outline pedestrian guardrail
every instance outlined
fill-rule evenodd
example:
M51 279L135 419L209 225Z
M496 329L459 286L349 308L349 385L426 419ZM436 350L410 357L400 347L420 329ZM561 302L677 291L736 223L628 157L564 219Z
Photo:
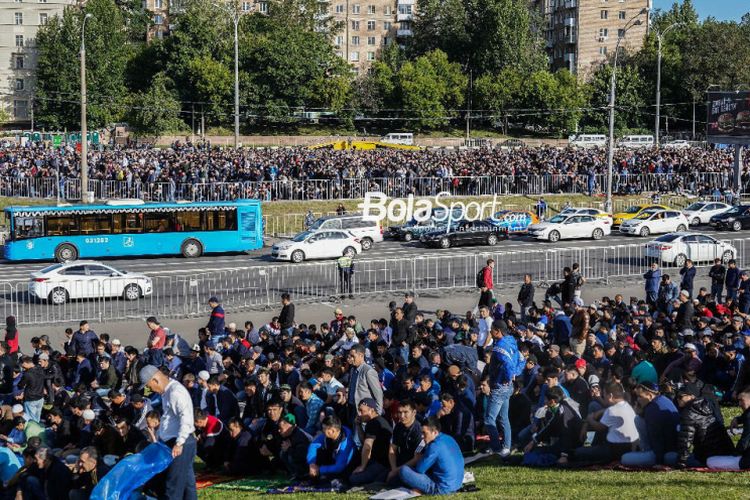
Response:
M340 295L340 276L335 262L327 261L298 264L278 264L182 275L150 274L153 293L134 301L105 297L115 286L106 279L81 293L89 294L89 298L70 301L61 305L33 299L29 292L29 282L0 282L0 317L14 315L20 324L33 325L68 323L84 319L102 321L141 319L153 315L163 318L184 318L205 315L211 310L206 301L212 295L220 296L226 310L232 312L277 306L281 292L289 292L296 303L327 301ZM639 278L648 268L643 242L623 245L559 248L541 248L521 251L498 248L488 252L474 253L449 251L406 258L378 259L361 258L357 260L352 293L359 297L408 291L426 292L474 290L476 273L490 257L496 261L494 279L497 289L510 289L508 299L512 303L525 274L530 274L535 283L548 284L562 279L563 268L577 261L587 282L607 282L612 279ZM750 238L729 240L736 248L739 268L750 264L746 256ZM711 262L699 262L703 267Z

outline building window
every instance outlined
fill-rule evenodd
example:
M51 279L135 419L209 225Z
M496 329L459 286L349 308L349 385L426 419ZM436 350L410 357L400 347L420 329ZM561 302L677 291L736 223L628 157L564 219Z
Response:
M15 90L18 91L23 91L24 89L24 80L21 78L17 78L15 84Z
M242 11L247 12L251 11L252 9L252 2L247 1L243 1L242 4Z
M376 37L372 36L369 36L367 39L367 44L371 46L377 45L376 44Z
M354 5L352 5L352 14L360 14L360 5L356 4Z
M619 11L618 18L621 20L625 20L626 18L626 11Z
M388 37L384 36L382 39L382 44L383 46L387 46L389 41Z
M412 5L408 4L404 5L405 4L399 4L398 9L398 13L401 14L412 14Z
M15 3L22 3L22 0L15 0Z
M337 36L336 39L336 45L340 47L344 44L344 37L342 36Z
M618 38L622 38L625 37L625 33L626 33L625 29L618 29Z
M259 5L259 9L258 9L260 13L264 13L264 14L268 13L268 2L260 2Z
M24 36L22 35L16 35L15 38L15 43L16 47L23 47L24 45Z
M599 54L602 55L607 55L607 48L606 46L602 46L600 47L599 48Z
M28 102L25 100L14 100L13 111L14 117L17 119L26 119L28 114Z
M344 13L344 5L342 4L337 4L335 8L335 12L338 14L340 14Z
M390 31L392 26L392 23L388 21L385 21L383 24L383 29L386 31Z
M157 25L162 25L163 23L163 18L162 16L157 14L157 15L154 16L154 24Z
M18 69L23 69L24 67L24 60L23 56L17 56L15 59L15 68Z
M359 60L359 52L353 52L350 52L350 61L354 62L358 62Z
M361 22L352 20L351 23L351 29L356 31L360 29L360 23Z
M15 16L15 24L18 25L22 25L23 23L23 14L19 12L16 12L14 16Z
M375 59L375 52L371 51L370 50L367 54L367 60L370 61L374 61Z
M367 22L367 29L371 31L375 30L376 28L376 22L372 20L371 20Z
M374 5L368 5L367 13L370 15L374 15L376 13L376 9Z
M39 16L39 24L42 25L46 25L48 22L48 14L46 13L40 13Z
M163 7L163 0L154 0L154 8L157 9L162 9Z
M601 10L600 13L600 17L603 21L604 20L608 19L608 10Z
M600 28L599 33L599 37L602 38L606 39L608 36L608 28Z
M393 13L393 7L390 5L386 5L384 9L384 14L387 15L392 15Z
M351 44L354 46L358 46L360 42L360 37L355 35L351 37Z

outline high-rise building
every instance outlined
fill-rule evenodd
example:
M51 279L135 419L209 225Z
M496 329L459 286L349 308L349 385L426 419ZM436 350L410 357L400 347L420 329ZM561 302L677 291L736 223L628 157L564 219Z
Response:
M76 3L76 0L0 0L0 106L10 114L11 120L10 126L22 126L31 122L35 83L35 75L37 60L37 55L35 39L39 27L45 25L55 15L61 15L65 7Z
M644 9L650 9L652 0L531 0L531 4L544 18L543 28L551 70L567 69L586 79L599 64L613 54L620 36L623 38L619 45L626 50L638 50L642 45L649 28L649 15L644 13L639 18L643 23L635 26L625 33L626 24Z

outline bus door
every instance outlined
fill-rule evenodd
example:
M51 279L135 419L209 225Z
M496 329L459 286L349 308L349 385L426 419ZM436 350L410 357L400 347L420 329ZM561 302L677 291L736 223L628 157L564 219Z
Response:
M259 218L259 210L257 206L249 206L245 207L238 207L238 229L242 243L244 244L251 245L254 249L262 245L262 237Z

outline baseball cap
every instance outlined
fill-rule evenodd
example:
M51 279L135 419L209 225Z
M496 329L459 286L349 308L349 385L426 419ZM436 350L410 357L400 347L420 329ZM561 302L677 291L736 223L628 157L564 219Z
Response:
M287 384L282 384L284 385L281 385L279 390L282 391L287 391L291 392L291 386Z
M89 409L87 409L82 412L82 416L84 420L93 420L97 417L96 416L93 410Z
M560 348L558 345L554 344L553 344L549 346L548 350L560 353Z
M584 368L587 366L587 362L583 359L582 358L577 360L576 359L575 366L577 369Z
M680 295L687 297L689 297L690 294L689 293L687 290L681 290L680 293Z
M374 410L377 410L377 405L376 401L372 398L364 398L360 401L359 406L363 405L368 407Z
M600 385L600 380L598 376L596 375L590 375L588 379L588 383L591 387Z
M659 388L658 384L654 382L645 381L638 384L642 387L650 392L657 393L659 392Z
M139 378L141 382L141 387L145 387L153 378L159 370L156 366L150 365L145 365L139 372Z
M286 414L282 416L281 420L285 421L291 425L296 425L296 419L293 413L287 413Z
M191 351L198 352L200 352L200 347L197 343L192 346Z
M111 343L113 345L121 346L121 341L118 339L113 339Z

